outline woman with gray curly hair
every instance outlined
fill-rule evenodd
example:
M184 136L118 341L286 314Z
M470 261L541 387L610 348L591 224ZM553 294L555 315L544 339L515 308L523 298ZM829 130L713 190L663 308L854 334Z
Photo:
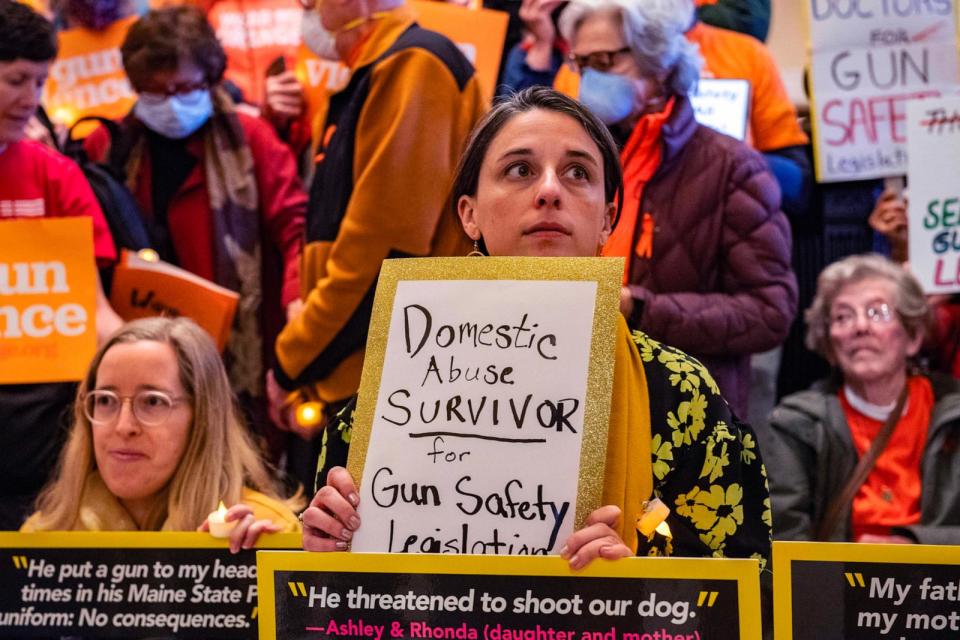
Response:
M960 435L960 383L951 378L919 373L910 362L920 349L931 317L927 301L917 280L897 264L879 255L850 256L827 267L820 275L815 299L806 314L808 347L825 357L837 370L833 379L817 383L812 389L786 397L770 416L775 438L766 452L774 514L774 535L776 539L902 543L960 544L960 457L957 446Z
M788 221L780 210L780 191L763 158L744 144L697 123L688 95L698 79L700 60L695 47L683 36L691 18L689 2L654 0L573 0L560 17L560 29L572 48L571 62L580 73L579 100L605 122L620 144L625 187L622 218L604 248L603 255L626 258L620 308L631 326L688 352L705 363L738 416L747 417L751 355L777 347L786 336L796 310L796 281L790 265L790 233Z

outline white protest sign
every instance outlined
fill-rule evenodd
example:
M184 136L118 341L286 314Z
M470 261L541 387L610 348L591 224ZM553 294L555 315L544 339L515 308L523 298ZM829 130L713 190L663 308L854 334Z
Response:
M515 555L556 554L577 520L598 505L605 455L618 289L622 261L601 259L455 258L387 261L381 273L351 444L350 467L356 477L362 464L360 513L363 524L351 543L354 551L421 552ZM586 486L593 494L578 502Z
M960 98L952 97L911 102L908 107L909 152L911 159L909 175L909 253L911 269L927 293L947 293L960 291L960 178Z
M718 79L702 78L698 81L696 93L689 95L697 122L742 141L746 138L750 101L750 81L739 79Z
M935 97L955 92L960 84L955 11L951 0L807 0L811 23L814 144L818 180L822 182L857 180L906 174L908 164L906 124L907 102L913 99Z
M953 0L808 0L809 13L814 25L811 35L811 44L814 52L836 49L839 42L845 46L868 47L904 44L923 40L930 41L947 38L953 27Z

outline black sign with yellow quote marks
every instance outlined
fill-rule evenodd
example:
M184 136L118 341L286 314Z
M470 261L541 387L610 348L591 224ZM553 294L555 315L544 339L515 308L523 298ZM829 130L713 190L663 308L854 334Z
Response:
M802 543L778 543L774 544L774 585L776 638L781 640L953 640L960 637L960 547L913 545L889 545Z
M362 640L675 640L743 640L760 638L758 562L754 560L631 558L611 562L597 561L583 571L572 572L565 561L557 557L479 556L417 554L317 553L259 552L258 557L261 639Z
M0 533L0 638L33 638L67 636L81 636L85 638L136 638L151 637L256 639L258 607L254 549L231 555L224 540L218 540L205 533L59 533ZM300 533L263 536L260 543L268 548L300 548Z

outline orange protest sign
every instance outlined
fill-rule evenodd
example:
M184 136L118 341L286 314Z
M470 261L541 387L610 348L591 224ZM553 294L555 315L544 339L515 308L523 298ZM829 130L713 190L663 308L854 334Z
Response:
M474 10L448 3L414 0L411 5L421 26L439 32L454 42L474 66L486 99L490 102L494 95L508 22L508 16L505 12L483 9Z
M260 104L264 97L266 71L277 57L283 57L290 68L293 63L293 55L301 41L301 19L303 10L296 0L222 0L214 4L208 14L208 19L227 55L227 65L225 77L239 87L247 101L253 104Z
M96 348L95 315L96 274L94 264L92 223L88 217L4 221L0 235L0 384L45 382L79 380L83 375Z
M152 252L140 254L124 251L115 269L111 290L111 304L116 312L125 320L159 316L177 317L188 316L209 333L222 352L228 339L239 296L234 292L171 264L157 260Z
M43 95L45 108L53 121L68 127L81 117L94 115L111 119L120 119L128 113L135 101L135 95L124 72L119 49L130 27L136 20L138 16L132 16L117 21L101 32L79 27L62 31L58 35L59 52L56 61L52 64ZM98 125L91 123L77 131L80 137L88 134Z

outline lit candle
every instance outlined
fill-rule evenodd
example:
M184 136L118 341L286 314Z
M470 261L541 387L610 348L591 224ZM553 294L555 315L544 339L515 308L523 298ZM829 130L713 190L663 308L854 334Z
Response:
M67 127L72 126L74 122L78 119L76 112L72 109L68 107L59 107L50 114L50 118L56 123Z
M644 510L636 522L637 527L641 534L645 536L650 536L655 530L662 535L669 535L669 526L665 523L666 519L670 513L670 509L661 501L657 497L644 504ZM662 529L660 525L664 525Z
M221 501L217 510L210 513L208 517L209 531L211 535L217 538L227 538L232 530L236 526L236 521L225 521L227 510L223 502Z
M160 258L158 253L153 249L148 248L144 248L137 252L138 257L145 261L155 263L159 262Z
M322 415L320 404L316 402L303 402L296 408L296 421L300 427L311 429L318 427L321 423Z

